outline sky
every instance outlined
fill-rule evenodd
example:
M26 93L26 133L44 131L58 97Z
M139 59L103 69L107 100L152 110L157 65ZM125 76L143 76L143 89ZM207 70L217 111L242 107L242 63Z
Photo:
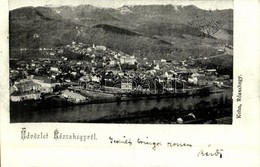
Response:
M141 5L160 4L165 5L169 4L176 5L184 5L182 6L190 5L194 5L202 9L210 10L221 9L233 9L233 0L9 0L9 9L11 10L22 7L29 6L61 6L66 5L77 6L83 4L88 4L93 5L98 7L115 8L122 7L120 6L127 5Z

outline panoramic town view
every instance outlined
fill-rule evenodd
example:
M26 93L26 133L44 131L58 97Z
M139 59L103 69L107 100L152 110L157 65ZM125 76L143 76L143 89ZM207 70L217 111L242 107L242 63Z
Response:
M161 124L232 124L232 96L233 74L233 9L208 10L192 5L185 6L168 4L169 5L140 5L124 6L116 8L103 8L90 5L68 6L61 6L23 7L15 9L9 11L10 61L10 123L27 122L56 122L101 123Z

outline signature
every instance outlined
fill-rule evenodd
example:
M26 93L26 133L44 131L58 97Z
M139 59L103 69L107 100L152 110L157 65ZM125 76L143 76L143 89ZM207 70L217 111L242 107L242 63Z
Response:
M223 154L222 151L223 153L223 149L216 149L216 150L212 152L201 150L198 152L197 157L218 157L219 155L219 158L222 158Z

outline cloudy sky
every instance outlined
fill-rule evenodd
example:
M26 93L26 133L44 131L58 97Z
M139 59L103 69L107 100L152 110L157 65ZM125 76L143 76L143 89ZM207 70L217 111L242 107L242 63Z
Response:
M9 8L10 10L21 7L28 6L55 6L70 5L75 6L83 4L90 4L99 7L104 7L115 8L120 7L124 5L143 5L156 4L160 4L167 5L165 4L182 5L184 6L189 5L194 5L200 8L205 9L209 9L213 10L218 9L227 9L232 8L233 10L233 0L9 0Z

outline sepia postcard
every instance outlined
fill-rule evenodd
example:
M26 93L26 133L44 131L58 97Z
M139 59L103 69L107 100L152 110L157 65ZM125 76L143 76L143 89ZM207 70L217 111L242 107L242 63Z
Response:
M1 165L10 167L23 166L29 167L54 166L236 166L249 166L256 167L260 165L260 139L259 135L260 119L259 109L260 101L260 55L260 37L259 16L260 2L256 0L247 1L243 0L115 0L111 1L103 0L52 0L11 0L3 2L1 37L1 102Z

